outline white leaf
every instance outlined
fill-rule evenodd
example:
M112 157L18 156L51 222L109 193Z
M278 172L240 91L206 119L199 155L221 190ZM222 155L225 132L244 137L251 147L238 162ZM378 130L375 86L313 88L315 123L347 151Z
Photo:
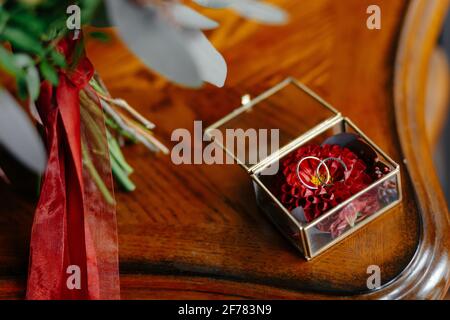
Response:
M30 100L34 101L38 98L40 90L40 79L39 74L31 57L25 54L14 54L14 61L16 66L24 70L25 74L25 79L28 93Z
M229 6L234 0L192 0L196 3L202 6L212 8L225 8Z
M17 66L21 68L24 68L34 64L34 62L31 57L25 54L15 54L14 57L14 61Z
M219 87L223 87L227 74L227 66L225 61L221 54L216 50L205 35L201 31L189 29L183 29L182 33L185 38L187 47L191 54L194 58L203 80Z
M30 99L28 106L29 107L29 111L32 117L41 125L43 125L43 123L36 106L34 101Z
M181 4L177 3L171 4L173 3L168 3L168 8L176 22L182 27L186 28L206 30L213 29L217 27L218 23L202 15L191 8Z
M37 131L25 113L10 94L6 90L0 89L0 143L16 157L21 162L36 173L40 173L44 171L46 164L46 152L42 142Z
M230 7L236 11L241 15L247 18L256 20L263 23L270 24L282 24L287 22L287 15L284 11L273 5L253 0L233 0Z
M124 0L105 1L108 8L109 14L112 20L118 28L119 33L121 37L134 53L140 57L144 63L157 72L177 83L191 87L201 87L202 81L195 62L185 46L185 42L176 27L169 23L167 19L158 11L157 7L150 5L143 7Z

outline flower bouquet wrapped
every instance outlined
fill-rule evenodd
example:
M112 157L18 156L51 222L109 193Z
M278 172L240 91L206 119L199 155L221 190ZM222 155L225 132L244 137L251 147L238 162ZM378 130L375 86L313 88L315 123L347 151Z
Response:
M151 68L173 82L190 87L200 87L205 81L221 87L226 79L226 63L204 35L203 30L216 28L218 24L177 0L84 0L72 1L50 0L0 0L0 68L3 72L2 84L8 84L9 91L0 88L0 144L33 172L42 174L41 190L32 229L27 295L28 299L115 299L120 297L119 282L117 237L113 177L124 190L131 191L136 188L129 176L133 171L121 153L125 140L141 143L152 151L168 153L168 149L152 135L154 124L142 116L125 101L112 97L84 51L85 40L93 38L105 40L105 33L84 31L84 26L91 24L97 25L109 22L118 27L118 34L136 55ZM247 17L268 23L281 23L285 21L284 11L256 0L239 0L203 1L197 0L197 4L209 7L231 9ZM0 178L6 181L8 173L0 169Z

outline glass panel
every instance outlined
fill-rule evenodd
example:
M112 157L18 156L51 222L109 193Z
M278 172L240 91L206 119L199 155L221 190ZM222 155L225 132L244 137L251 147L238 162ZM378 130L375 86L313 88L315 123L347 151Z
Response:
M324 219L314 222L305 229L308 240L310 250L312 256L317 255L320 250L332 242L336 242L346 237L359 225L371 217L375 218L379 212L400 199L399 184L399 178L397 174L387 180L377 184L351 201L340 209Z
M293 80L288 79L277 86L264 93L207 129L206 134L211 136L211 129L218 129L222 138L221 145L238 161L248 169L279 149L326 121L335 117L339 113L324 102L307 88ZM238 139L244 140L245 148L238 152L237 146L241 146Z
M360 131L344 118L342 120L322 130L307 140L303 141L291 151L287 150L281 155L279 159L275 159L256 172L255 176L260 182L281 205L284 210L272 211L271 215L280 214L286 215L286 211L290 212L291 218L295 219L297 224L304 228L309 244L305 243L307 250L312 257L318 254L320 250L335 240L343 238L348 231L352 229L351 225L358 225L368 218L373 216L387 206L399 200L399 190L398 173L387 181L380 185L382 179L393 172L398 170L397 165L390 159L384 156L371 142L360 135ZM370 188L371 192L366 192L353 201L354 211L351 203L334 214L333 209L341 203L336 204L315 218L310 217L311 213L302 208L304 202L292 186L292 182L287 181L289 172L293 172L290 164L286 174L285 160L292 155L301 147L308 145L320 145L325 141L334 141L336 135L344 132L353 134L370 146L371 152L363 148L361 157L372 155L369 159L376 159L376 164L368 167L366 173L374 179ZM362 185L361 189L354 189L347 199L366 188ZM378 167L383 169L385 167L390 169L379 175L376 171ZM282 230L289 236L292 232L288 227ZM260 204L266 212L268 206L266 202ZM363 203L365 203L363 211L358 212ZM273 173L273 167L278 167L277 171ZM271 206L278 205L274 200ZM293 179L297 178L294 171ZM342 219L349 219L346 226L347 220Z
M298 249L303 253L303 245L301 237L301 230L298 224L296 224L293 220L273 199L255 180L258 178L254 177L253 183L256 196L256 201L259 206L268 217L282 233L285 236L291 241L294 245Z

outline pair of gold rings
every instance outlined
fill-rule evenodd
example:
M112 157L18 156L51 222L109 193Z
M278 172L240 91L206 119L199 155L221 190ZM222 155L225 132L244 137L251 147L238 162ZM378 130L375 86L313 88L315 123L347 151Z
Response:
M344 172L347 171L347 167L343 160L335 157L329 157L323 160L322 160L317 157L312 156L308 156L303 158L298 162L296 170L297 176L299 180L303 185L312 190L319 189L319 186L330 186L334 183L329 183L332 178L329 167L327 166L327 162L332 161L336 161L342 165ZM309 184L303 180L300 173L300 169L301 165L305 160L315 160L319 162L317 166L315 172L318 184L313 184L315 183ZM326 178L323 182L323 177L320 173L321 167L324 167L326 171ZM332 181L335 182L337 181Z

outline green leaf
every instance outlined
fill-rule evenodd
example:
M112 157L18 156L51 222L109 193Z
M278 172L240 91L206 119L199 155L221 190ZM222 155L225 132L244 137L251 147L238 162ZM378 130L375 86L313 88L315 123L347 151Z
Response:
M22 100L24 100L27 98L28 94L27 84L26 81L25 77L21 76L17 77L16 79L17 93L18 97Z
M59 37L61 37L69 31L66 27L66 20L64 19L57 19L59 20L52 21L46 28L47 32L46 32L41 35L41 39L44 41L51 41Z
M89 35L90 37L100 41L102 42L106 42L110 41L110 37L107 33L98 31L92 31L94 32L90 32Z
M44 79L48 80L49 82L56 86L58 84L59 80L58 74L55 68L50 64L46 61L43 61L40 65L40 70L42 75Z
M14 55L2 46L0 44L0 68L2 69L9 74L13 76L17 76L21 71L16 65L14 59Z
M28 11L29 12L22 10L16 14L12 15L10 21L13 25L19 29L30 33L39 38L41 34L45 31L45 23L40 18L35 16L35 15Z
M0 32L1 34L8 21L10 17L9 13L0 6Z
M40 55L44 54L44 50L38 39L34 38L22 30L10 27L6 27L1 35L4 40L9 41L14 48L26 51Z
M60 67L65 67L66 65L66 60L64 56L64 55L59 52L55 50L53 50L50 52L50 56L55 65L56 65Z

